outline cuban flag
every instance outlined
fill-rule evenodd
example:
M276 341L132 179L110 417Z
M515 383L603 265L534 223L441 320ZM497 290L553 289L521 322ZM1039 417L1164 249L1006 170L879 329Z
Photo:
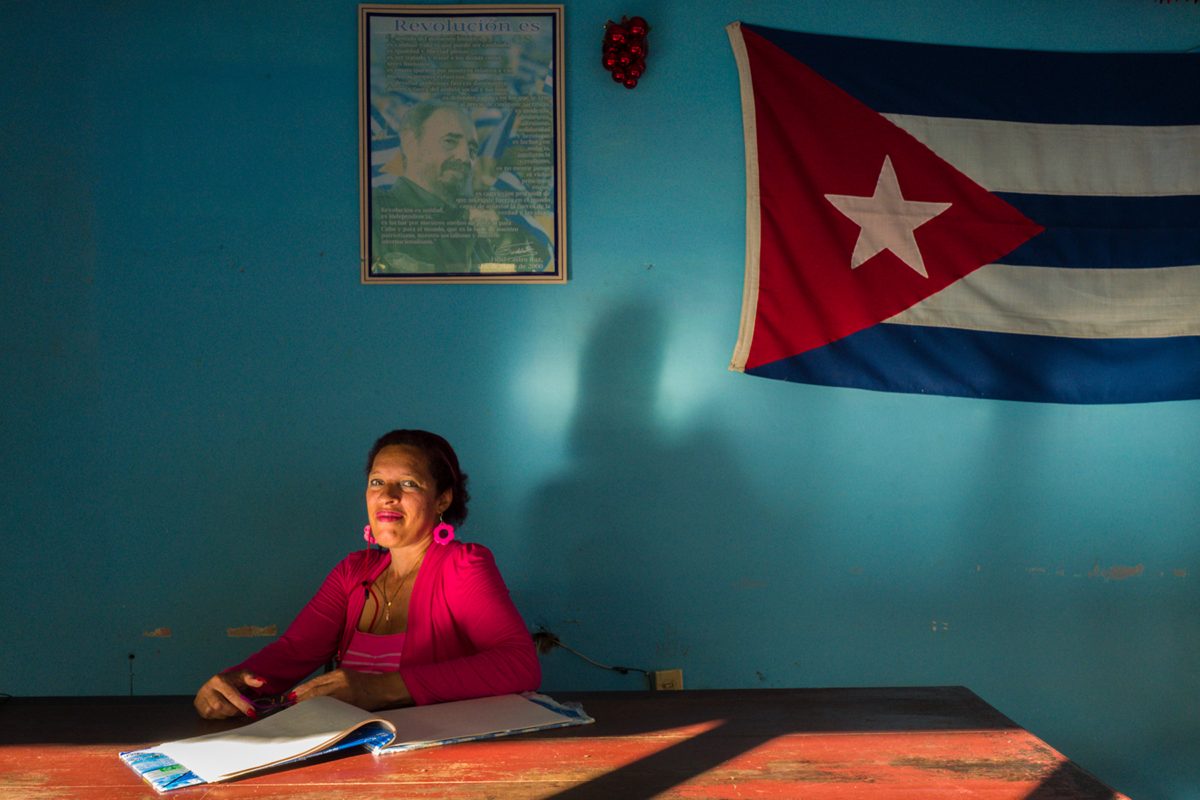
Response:
M731 368L754 375L806 383L890 391L1062 403L1122 403L1200 398L1200 54L1038 52L902 43L805 34L735 23L727 27L740 77L747 164L747 255L742 317Z

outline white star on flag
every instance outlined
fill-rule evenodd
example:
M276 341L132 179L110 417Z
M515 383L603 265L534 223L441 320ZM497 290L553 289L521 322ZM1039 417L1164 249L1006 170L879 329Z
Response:
M873 195L869 197L832 194L825 194L826 199L861 228L851 259L851 268L855 269L883 250L889 250L908 266L922 276L928 278L922 255L914 236L915 229L947 210L953 204L904 200L889 155L885 157Z

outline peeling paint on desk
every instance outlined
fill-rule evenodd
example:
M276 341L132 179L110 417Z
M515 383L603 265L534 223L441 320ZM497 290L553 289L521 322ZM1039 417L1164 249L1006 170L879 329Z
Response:
M890 764L897 767L909 767L927 771L943 771L975 777L1007 781L1026 782L1039 780L1046 776L1047 770L1040 765L1032 764L1026 759L995 760L989 759L945 759L914 757L906 757L892 760Z
M794 783L829 783L833 784L852 783L873 783L873 776L868 772L861 772L850 770L840 770L825 764L797 759L786 761L770 761L752 768L727 770L732 783L743 782L753 788L760 787L767 781Z
M43 800L47 796L44 789L22 788L8 788L6 784L0 782L0 787L4 787L5 791L4 796L6 800Z
M143 631L142 636L146 638L170 638L172 635L172 630L168 627L159 627L152 630Z
M226 635L231 638L270 637L278 636L276 625L272 624L265 626L257 626L251 625L227 628Z

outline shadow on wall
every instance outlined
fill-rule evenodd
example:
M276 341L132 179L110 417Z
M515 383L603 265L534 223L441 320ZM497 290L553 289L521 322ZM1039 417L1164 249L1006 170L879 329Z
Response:
M730 447L713 431L694 428L671 430L657 417L667 330L663 312L650 303L636 302L617 306L599 318L581 356L578 398L569 433L569 466L532 494L527 541L543 570L542 595L532 597L532 625L544 624L568 642L602 661L657 667L682 666L694 647L693 657L709 664L736 657L741 670L752 676L754 663L739 638L755 635L744 623L757 599L753 587L764 587L773 561L757 536L748 548L749 528L762 529L763 503L758 502ZM789 547L800 547L789 531Z

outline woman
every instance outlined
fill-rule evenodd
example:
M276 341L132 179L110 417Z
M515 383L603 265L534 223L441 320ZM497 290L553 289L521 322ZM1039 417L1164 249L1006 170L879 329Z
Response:
M260 715L254 699L288 692L280 701L288 704L327 694L369 710L398 705L424 704L534 690L540 682L540 668L530 635L511 600L490 552L483 546L453 541L453 524L460 524L467 516L466 474L461 473L455 452L442 437L420 430L395 430L378 439L368 455L366 501L369 523L363 537L381 548L355 552L338 564L284 635L238 665L212 677L199 689L193 704L204 718L226 718L240 713L253 718ZM334 658L339 667L296 686L298 682ZM259 699L259 709L272 705Z

